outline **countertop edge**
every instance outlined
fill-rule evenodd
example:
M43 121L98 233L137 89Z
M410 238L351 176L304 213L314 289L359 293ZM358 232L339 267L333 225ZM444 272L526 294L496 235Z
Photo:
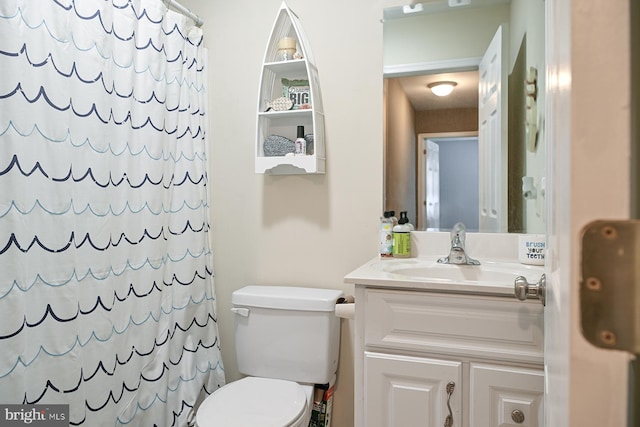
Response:
M514 286L512 283L508 284L500 284L469 282L468 283L454 282L440 279L420 278L411 278L404 276L379 271L372 268L371 265L380 261L380 257L375 257L349 273L344 278L344 282L358 286L404 290L417 290L444 293L473 295L507 297L514 298ZM544 267L539 267L539 272L541 275L544 271Z

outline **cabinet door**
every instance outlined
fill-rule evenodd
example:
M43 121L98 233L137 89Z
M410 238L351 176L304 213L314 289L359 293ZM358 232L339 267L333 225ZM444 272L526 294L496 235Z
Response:
M472 363L470 367L470 427L542 427L543 420L544 375L542 370L511 367L494 365L476 364Z
M460 418L461 410L461 362L395 355L365 352L364 407L364 425L368 427L408 427L419 426L430 427L434 426L443 427L449 413L448 404L450 404L453 421L452 427L462 427ZM448 397L447 386L450 382L454 384L450 399Z

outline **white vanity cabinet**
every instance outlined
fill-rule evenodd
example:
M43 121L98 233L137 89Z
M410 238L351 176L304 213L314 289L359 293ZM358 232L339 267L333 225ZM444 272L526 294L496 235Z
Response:
M537 301L520 302L505 296L450 294L421 289L401 289L356 284L356 395L363 399L356 399L356 427L396 427L429 426L474 427L543 426L543 306Z

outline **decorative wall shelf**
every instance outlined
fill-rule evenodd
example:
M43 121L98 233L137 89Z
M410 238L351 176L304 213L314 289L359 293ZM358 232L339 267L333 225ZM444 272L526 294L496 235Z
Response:
M324 115L317 68L307 39L303 31L298 18L283 2L277 15L266 50L262 68L258 100L256 149L255 154L255 173L287 174L325 173ZM304 133L310 141L306 145L308 153L295 155L265 150L265 140L272 135L277 135L292 141L296 140L298 126L304 126ZM275 111L269 108L272 101L283 96L294 100L293 110ZM285 52L283 46L291 47L291 38L295 40L295 50L290 49Z

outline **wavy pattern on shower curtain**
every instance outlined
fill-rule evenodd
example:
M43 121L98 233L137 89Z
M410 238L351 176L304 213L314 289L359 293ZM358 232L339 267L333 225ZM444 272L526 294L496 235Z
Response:
M205 77L206 53L202 46L202 31L181 15L166 11L159 0L3 0L0 4L0 356L0 403L41 404L69 403L71 425L100 426L114 425L157 426L185 425L198 398L224 384L217 329L211 252L209 242Z

